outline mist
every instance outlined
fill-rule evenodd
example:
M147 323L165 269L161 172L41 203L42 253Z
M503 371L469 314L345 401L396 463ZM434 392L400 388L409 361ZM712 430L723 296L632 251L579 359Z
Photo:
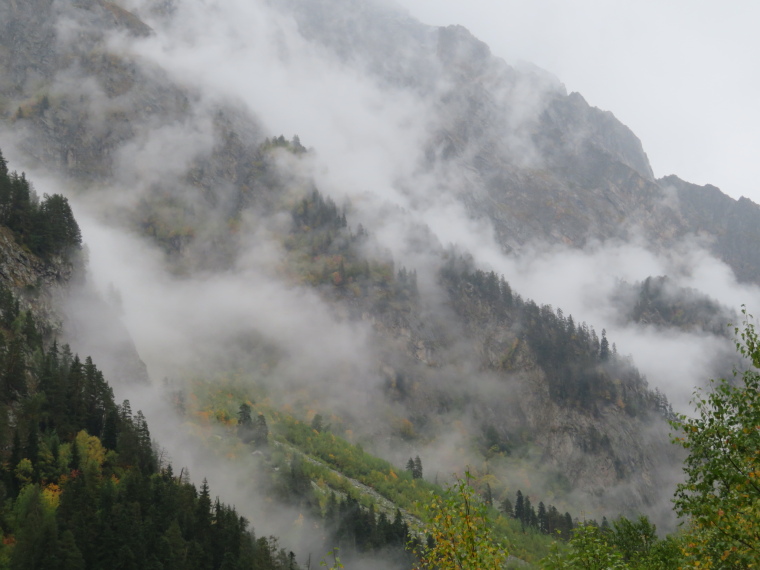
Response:
M758 202L757 172L751 150L758 147L758 116L752 95L756 90L758 77L749 58L757 51L757 39L751 27L758 14L749 15L756 7L740 2L718 5L680 1L667 3L645 2L614 4L592 0L569 4L552 0L535 1L515 0L504 2L481 0L465 4L439 0L399 0L418 19L430 25L462 24L491 46L495 54L511 62L528 61L557 74L570 91L580 91L592 105L612 111L642 139L657 177L675 173L697 184L714 184L733 197L746 196ZM703 83L705 69L710 68L712 81Z
M399 80L395 70L385 75L372 71L375 64L362 50L348 58L336 55L327 42L305 37L299 19L265 1L198 1L178 3L171 17L151 12L151 2L130 2L156 33L142 39L115 32L106 37L107 48L133 59L146 74L165 75L184 90L182 117L145 118L110 153L112 175L90 181L85 188L57 180L24 154L18 133L3 136L3 151L35 181L38 193L62 192L70 197L90 256L87 285L104 298L113 287L121 298L122 319L151 378L147 385L123 380L115 384L117 399L128 398L145 412L154 435L178 466L188 466L195 483L207 477L214 490L252 519L257 533L287 536L300 513L289 511L262 519L252 515L268 508L247 480L252 463L222 462L188 434L166 393L164 379L173 384L235 371L278 406L333 414L364 443L402 467L407 457L419 454L425 462L427 476L445 482L454 473L483 461L470 435L514 405L506 394L519 391L519 375L504 378L484 371L453 313L437 274L447 247L471 254L476 267L503 275L515 291L607 332L609 338L681 412L688 412L691 393L733 348L729 340L704 333L623 322L613 298L617 285L666 274L677 286L697 289L729 308L759 306L759 288L737 282L727 265L714 257L702 241L690 235L666 249L656 248L642 235L628 241L591 241L580 248L533 241L510 248L500 242L492 221L471 207L469 195L487 196L487 184L466 162L481 151L466 144L462 156L447 162L434 155L431 137L449 125L440 108L453 79L439 76L433 59L429 73L410 84ZM283 238L293 222L287 214L256 205L246 210L236 230L233 260L218 271L173 265L157 242L139 234L132 219L141 199L164 193L217 227L225 227L234 192L220 183L213 208L187 175L222 146L216 123L221 109L246 127L254 147L266 137L297 135L310 151L299 159L282 152L274 161L289 193L298 198L313 187L343 205L352 230L361 224L371 236L364 252L417 271L428 327L451 347L450 355L435 355L431 365L404 352L403 339L383 337L372 317L354 318L319 289L295 281L285 268ZM403 367L465 401L475 391L495 404L485 411L472 404L462 413L445 411L435 421L440 435L400 446L391 426L408 412L382 396L390 375ZM509 103L507 148L511 162L538 171L547 166L530 135L550 96L563 91L554 78L535 70L498 92L494 105ZM536 452L500 467L507 488L530 484L525 489L552 498L551 469L529 477L520 467L540 461ZM109 113L128 99L107 102L98 85L82 82L78 71L58 76L55 89L72 95L93 91L102 105L93 109L90 122L107 131ZM187 258L207 256L218 234L208 231L182 252ZM429 45L431 34L415 27L398 49L405 54ZM84 336L75 350L108 362L109 356ZM559 500L580 505L587 497L580 495ZM623 488L608 491L625 499L633 494ZM500 78L514 72L492 63ZM300 556L316 546L304 543Z

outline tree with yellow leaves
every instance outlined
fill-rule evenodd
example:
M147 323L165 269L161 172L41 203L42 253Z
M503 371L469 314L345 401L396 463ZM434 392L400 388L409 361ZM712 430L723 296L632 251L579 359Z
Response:
M487 507L469 484L470 475L467 471L464 478L458 478L444 496L434 495L426 508L429 521L426 531L430 538L420 551L420 569L453 570L472 570L499 569L505 565L508 554L506 548L494 538L488 522Z

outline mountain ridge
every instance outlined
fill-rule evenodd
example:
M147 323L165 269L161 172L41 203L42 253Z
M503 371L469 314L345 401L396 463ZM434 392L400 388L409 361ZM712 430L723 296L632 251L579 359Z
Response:
M158 247L178 284L233 275L240 266L260 275L288 276L275 283L283 290L301 286L326 304L337 324L348 323L367 334L366 360L316 371L297 359L304 349L270 340L265 327L251 334L240 324L219 337L245 330L240 345L272 350L261 360L286 377L288 388L318 391L320 376L333 377L347 416L380 440L425 442L460 422L463 446L482 435L481 413L504 440L524 438L524 454L536 469L572 467L571 485L604 504L620 482L633 484L619 493L630 506L651 507L668 474L657 475L658 459L669 456L665 424L652 405L657 428L631 413L636 395L649 394L645 379L631 379L599 362L601 347L579 350L568 362L585 372L569 380L524 338L527 331L581 335L550 307L526 304L535 328L518 318L496 319L500 307L487 303L473 284L442 288L438 269L447 256L440 237L420 223L399 223L397 237L421 262L419 267L386 251L382 227L359 199L342 209L315 193L320 150L305 151L281 136L273 144L266 117L232 95L205 99L202 88L179 79L134 46L145 39L110 40L110 33L132 26L139 37L152 28L154 37L173 32L155 17L137 25L130 15L101 0L72 6L38 0L27 10L0 0L0 21L27 34L0 34L0 64L10 79L0 84L5 131L30 164L63 173L82 199L100 205L99 218ZM478 223L493 228L501 250L517 255L537 242L580 249L591 243L613 243L641 236L647 247L657 250L702 232L712 251L732 267L738 278L757 283L760 258L732 245L760 220L760 211L736 202L711 187L700 191L669 177L656 181L639 139L610 113L595 108L545 73L520 71L500 59L462 27L430 28L377 3L329 1L280 3L309 45L317 45L352 73L366 72L387 97L408 92L429 110L413 176L398 184L411 209L423 210L451 198ZM550 392L563 382L593 392L587 407L559 406ZM247 267L250 246L261 244L276 261ZM360 423L369 408L381 408L387 423ZM292 275L283 269L290 242L296 244ZM61 33L58 16L70 18L75 33ZM420 282L416 300L410 289L411 271ZM364 409L348 398L362 392ZM312 337L324 342L329 335L314 329ZM367 394L386 399L371 407ZM294 335L310 323L290 324ZM272 373L273 386L283 381Z

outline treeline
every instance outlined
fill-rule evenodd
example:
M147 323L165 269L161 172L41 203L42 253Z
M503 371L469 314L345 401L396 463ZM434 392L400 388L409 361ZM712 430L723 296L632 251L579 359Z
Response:
M293 555L278 548L274 540L255 537L247 521L232 508L213 499L205 482L198 491L182 474L176 477L170 465L160 465L145 418L140 410L133 414L129 401L116 405L112 390L90 357L83 361L66 346L59 347L50 337L46 326L37 323L30 312L20 310L18 299L11 290L0 287L0 569L92 570L101 568L153 570L173 569L192 570L211 569L292 570L298 568ZM29 192L31 206L23 213L0 200L0 214L18 223L33 220L33 224L12 230L33 243L39 224L47 223L39 212L50 212L48 199L38 211ZM0 181L10 186L13 200L30 188L23 176L9 175L3 159ZM75 236L68 245L79 245L78 228ZM68 229L76 228L74 219Z
M280 148L290 151L294 154L299 155L307 152L307 149L302 144L298 135L295 135L289 140L282 135L271 137L271 140L268 136L260 146L260 150L265 151Z
M550 305L539 305L514 293L504 277L491 272L473 269L469 260L455 254L450 254L440 273L442 281L447 288L458 311L467 317L469 313L475 313L478 319L490 321L496 326L509 329L517 342L506 348L499 366L509 370L521 342L527 345L546 374L550 397L557 403L574 405L582 408L593 409L602 402L615 404L632 416L648 410L659 412L670 407L662 402L663 395L650 392L645 379L627 358L618 355L616 346L607 337L605 329L599 336L593 327L584 322L577 324L571 315L565 316L561 309L554 310Z
M666 275L656 277L647 277L644 281L631 284L624 282L619 284L613 296L617 306L627 307L624 317L633 322L658 326L670 326L689 331L694 330L728 337L733 330L726 324L737 320L737 314L695 289L678 287Z
M556 543L549 556L541 560L541 568L548 570L569 570L577 568L613 568L624 569L669 570L683 567L683 537L676 534L659 538L655 527L644 514L633 520L622 516L610 522L603 516L601 523L593 519L579 520L566 512L562 514L552 505L546 506L540 501L537 508L532 505L529 497L518 490L513 504L506 496L499 506L499 510L507 516L519 521L524 531L530 529L541 534L560 539L569 544L561 549Z
M199 491L182 476L175 476L171 467L159 465L143 413L132 413L128 400L118 406L104 377L88 357L84 363L65 346L59 350L54 343L51 349L26 360L26 385L10 392L4 381L2 411L2 447L0 528L3 536L0 548L0 568L93 569L97 568L170 569L297 569L294 557L277 548L269 539L255 537L244 519L233 508L213 500L205 481Z
M353 496L346 496L339 501L333 492L329 497L324 514L324 519L327 535L326 544L338 547L349 559L355 555L369 554L380 555L390 563L392 559L412 561L411 554L406 550L411 537L408 526L403 520L400 510L396 509L394 517L391 521L384 511L376 514L374 504L365 509Z
M369 261L358 249L368 239L368 233L362 225L358 225L355 232L348 226L345 207L339 208L331 198L325 198L315 189L291 208L293 224L291 233L284 245L298 260L295 264L295 269L303 279L313 285L331 285L339 293L350 294L371 304L377 310L382 310L390 304L409 303L418 299L417 278L416 272L402 267L396 271L392 261Z
M713 568L710 564L703 565L701 560L696 566L686 565L684 536L669 535L659 539L655 526L644 515L635 520L622 517L609 524L605 519L601 526L594 521L586 521L576 526L566 549L554 548L551 554L541 561L541 568L548 570L571 570L577 568L589 568L629 570L674 570L684 568ZM719 566L715 568L740 568L732 565Z
M365 556L381 558L390 566L402 568L410 568L414 559L410 543L414 538L398 507L391 519L384 511L377 512L374 503L370 503L368 507L361 504L358 499L349 492L338 498L335 492L331 492L321 508L315 492L310 474L304 469L305 463L300 455L296 453L289 463L288 469L279 469L275 485L277 494L283 502L292 504L311 514L314 519L322 521L324 553L339 548L341 560L351 563Z
M46 195L40 200L23 173L9 172L6 160L0 151L0 224L12 230L18 243L27 247L33 254L43 257L60 254L81 247L81 233L67 199L60 194Z
M529 497L524 495L519 489L516 494L514 503L506 496L499 505L499 510L506 516L519 521L524 529L532 529L540 533L569 540L575 527L572 517L569 512L561 513L553 505L545 506L544 501L539 502L537 509L532 505Z
M396 509L392 519L384 512L376 512L374 502L364 507L348 488L338 497L333 490L321 506L312 481L317 474L299 453L294 453L291 459L277 469L273 484L273 492L283 503L292 505L309 514L313 519L322 521L324 552L339 549L341 559L347 562L355 562L360 558L368 556L382 558L387 564L401 568L410 568L413 560L412 551L409 547L412 536L399 508ZM237 435L247 444L259 451L267 449L269 444L250 438L245 430L238 430Z

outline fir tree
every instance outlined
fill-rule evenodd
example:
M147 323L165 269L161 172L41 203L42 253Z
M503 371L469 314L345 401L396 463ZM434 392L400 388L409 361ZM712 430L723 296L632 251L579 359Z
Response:
M269 430L264 415L259 412L254 428L253 441L256 447L261 448L268 446L268 440Z
M421 460L419 456L417 456L414 458L412 474L414 479L421 479L423 476L423 470Z
M499 507L500 511L507 517L511 518L515 518L514 511L512 503L508 497L505 497L501 503Z
M514 518L521 521L524 521L525 515L525 501L523 495L519 489L516 494L516 499L514 509Z

